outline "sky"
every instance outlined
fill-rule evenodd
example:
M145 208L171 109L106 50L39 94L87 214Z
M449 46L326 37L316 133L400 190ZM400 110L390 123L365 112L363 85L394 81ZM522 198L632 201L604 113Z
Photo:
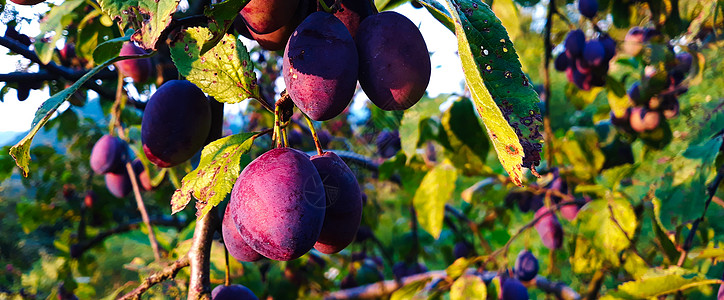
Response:
M415 9L409 4L405 4L394 10L406 16L419 27L431 55L432 70L430 82L427 91L431 97L446 93L462 93L464 86L464 77L459 59L457 55L457 44L454 34L438 22L424 9ZM0 104L0 133L7 132L23 132L29 130L36 110L49 96L47 88L43 90L32 90L28 99L21 102L17 100L15 90L11 89ZM29 61L18 56L10 56L6 48L0 46L0 73L5 74L28 65ZM21 16L29 16L43 13L49 9L45 2L31 7L14 5L11 1L7 1L8 9L16 9ZM37 22L33 24L21 23L20 32L33 37L41 33ZM363 107L367 97L362 93L358 93L353 104L353 110ZM225 110L226 114L232 114L237 113L245 107L245 103L227 106ZM3 15L0 25L0 33L4 33L6 28L4 24L7 20L7 16ZM244 40L245 45L249 48L254 41ZM68 107L67 102L58 110L62 111ZM37 71L37 66L32 66L29 71ZM90 97L96 97L95 93L91 92ZM63 1L52 0L53 3L59 3Z

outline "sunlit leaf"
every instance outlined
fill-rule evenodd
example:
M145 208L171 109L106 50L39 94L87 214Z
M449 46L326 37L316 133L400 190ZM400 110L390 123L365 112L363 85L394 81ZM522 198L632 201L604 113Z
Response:
M454 18L459 51L467 84L471 91L474 102L486 126L489 135L501 163L515 184L522 185L523 175L522 167L534 167L540 163L542 119L538 105L539 99L532 86L528 77L522 72L521 64L505 29L487 4L474 0L448 0L449 7L453 8L451 14Z
M253 64L249 58L249 54L241 41L228 34L209 51L201 55L201 50L207 43L211 43L213 36L210 30L204 27L193 27L186 30L181 36L171 47L171 55L180 74L220 102L229 103L237 103L248 98L254 98L259 99L259 88L256 82L256 75L253 70Z
M676 266L672 266L667 269L650 269L648 273L638 280L624 283L618 286L617 290L609 295L627 299L632 299L655 298L659 296L666 295L704 285L720 284L722 281L718 279L709 279L704 275L691 270L684 269Z
M457 176L456 170L450 165L446 163L441 163L435 167L425 175L416 192L413 199L413 203L420 226L434 237L438 238L442 229L444 214L444 206L450 198L455 188L455 183Z
M131 27L136 30L132 37L132 39L140 44L142 48L156 50L156 44L161 34L171 22L172 16L176 11L179 0L99 0L98 3L106 14L119 23L122 28Z
M217 140L204 147L198 167L193 171L189 173L182 179L181 188L174 193L171 200L172 215L184 209L191 200L191 196L197 199L197 215L202 217L212 208L218 205L232 189L241 170L241 157L249 151L254 140L255 133L242 133L225 137Z
M452 286L450 288L450 300L477 299L486 299L487 295L487 289L485 284L481 278L477 276L473 275L463 275L453 282Z

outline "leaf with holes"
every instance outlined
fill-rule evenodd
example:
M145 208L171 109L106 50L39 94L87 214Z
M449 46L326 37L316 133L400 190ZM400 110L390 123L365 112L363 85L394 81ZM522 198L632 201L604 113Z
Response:
M239 40L228 34L217 44L207 52L201 55L201 49L213 39L213 35L209 29L204 27L193 27L186 30L172 45L170 50L172 58L180 73L204 91L214 97L218 101L226 103L237 103L248 98L254 98L259 99L259 88L256 82L256 75L253 70L253 64L245 47Z
M171 199L172 215L184 209L190 201L192 196L198 200L197 207L197 215L201 217L207 213L211 208L219 204L232 189L241 169L241 157L249 151L254 140L255 133L241 133L219 139L204 147L198 167L183 178L181 184L181 188L175 191Z
M176 12L179 0L99 0L99 3L104 13L105 13L120 24L121 28L131 27L135 29L132 39L140 44L142 48L156 50L156 44L162 32L170 23L172 19L172 15Z
M447 0L454 20L459 51L467 84L471 91L475 105L483 120L501 162L515 184L522 185L523 175L522 167L533 168L540 163L540 152L542 148L542 118L538 105L539 99L528 77L523 73L521 64L505 29L488 5L478 0Z
M17 166L21 168L22 176L28 176L28 166L30 159L29 151L33 139L39 130L47 123L50 118L60 106L64 102L69 98L88 80L102 70L106 68L111 64L115 62L123 59L123 57L115 57L92 69L84 75L72 85L64 90L57 93L43 103L38 109L32 122L30 132L14 146L10 148L10 155L15 159Z

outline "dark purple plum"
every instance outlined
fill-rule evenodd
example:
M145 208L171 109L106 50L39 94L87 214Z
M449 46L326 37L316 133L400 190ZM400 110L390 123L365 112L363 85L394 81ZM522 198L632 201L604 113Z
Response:
M152 71L152 63L150 58L141 58L139 59L128 59L116 62L115 65L124 76L132 78L135 83L142 83L147 81L151 75ZM119 56L133 56L146 54L146 51L136 45L132 42L127 42L122 46Z
M396 278L402 278L422 273L426 272L428 270L424 264L420 263L413 263L409 264L404 262L397 262L393 267L393 273Z
M276 148L263 154L246 166L239 176L232 191L229 206L230 214L244 241L253 249L260 254L271 259L286 261L296 259L311 249L319 238L325 215L325 194L322 181L314 165L306 154L298 150L290 148Z
M639 82L635 82L629 89L627 93L629 97L633 103L640 103L641 101L641 97L640 84Z
M240 261L250 262L257 261L263 258L259 253L255 251L244 242L236 226L235 226L229 209L230 205L228 205L225 211L222 223L222 234L225 246L231 256Z
M125 169L124 164L127 157L127 144L122 140L120 138L108 135L104 135L96 142L92 149L90 157L90 166L93 171L98 174L104 174L110 172L120 172Z
M693 57L690 53L686 52L682 52L678 54L676 54L676 59L678 63L674 68L674 70L680 71L685 74L689 72L693 64Z
M518 280L514 278L504 278L501 289L501 300L528 300L529 296L527 288Z
M593 18L596 14L597 13L599 8L599 4L597 0L579 0L578 3L578 9L581 14L582 15L588 18Z
M352 273L350 273L344 277L341 281L340 284L340 288L342 289L346 289L353 288L358 286L360 285L356 282L355 277Z
M202 91L194 84L185 80L171 80L162 85L151 97L145 109L142 122L142 140L144 152L150 161L159 167L168 168L179 164L191 158L203 145L209 133L211 126L211 112L208 100Z
M569 66L569 60L565 53L561 53L555 58L554 63L554 67L557 71L562 72L566 70Z
M535 214L535 218L542 216L535 225L535 227L544 245L545 246L550 249L558 249L562 247L563 237L563 230L561 225L554 213L545 214L549 211L547 207L541 207Z
M265 34L273 32L279 29L290 21L296 10L300 1L298 0L250 0L244 7L240 13L251 32L259 34Z
M361 192L356 178L354 174L339 156L332 152L325 152L324 154L312 156L311 159L322 180L326 197L326 210L322 229L314 248L325 254L330 254L339 252L352 242L360 224L362 212L362 205Z
M599 36L598 41L603 45L605 52L604 59L605 61L609 61L615 56L616 52L616 42L608 35L606 34L602 34L604 35Z
M389 158L395 156L397 152L401 150L401 140L397 131L392 131L387 129L383 129L377 136L376 141L377 151L380 156L384 158Z
M659 112L649 110L643 107L634 107L631 112L630 121L631 128L635 131L641 133L641 132L650 131L658 127L661 122L662 117Z
M351 101L355 90L358 71L358 56L356 46L349 32L341 21L329 13L321 12L315 12L308 16L296 29L290 38L285 49L283 63L283 75L287 90L295 105L303 112L311 118L318 121L328 120L335 117L341 113Z
M587 42L583 52L583 56L587 63L592 66L598 66L607 61L605 58L606 52L603 44L599 41L595 40L590 40L592 41Z
M524 250L519 253L515 262L514 271L515 277L521 281L529 281L535 278L539 271L539 264L537 259L530 251Z
M254 293L248 288L242 285L236 284L227 286L223 285L220 285L214 288L211 294L212 300L258 300Z
M417 103L423 96L429 83L431 72L431 64L427 47L421 33L416 25L406 17L390 10L365 18L360 25L357 33L356 40L359 53L359 82L364 92L375 105L384 110L405 110Z
M583 53L584 48L586 43L586 39L585 35L582 30L577 29L569 32L564 42L566 54L571 58L580 57Z
M106 186L109 192L114 196L118 198L123 198L127 196L132 190L132 184L129 176L125 169L118 173L114 173L110 172L105 174L105 180Z
M461 241L462 242L458 242L454 245L453 252L453 256L457 259L462 257L466 257L471 254L472 250L471 248L473 248L467 242Z

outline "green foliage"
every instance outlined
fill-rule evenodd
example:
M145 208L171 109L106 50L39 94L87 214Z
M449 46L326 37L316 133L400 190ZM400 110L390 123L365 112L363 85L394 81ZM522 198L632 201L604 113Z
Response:
M184 209L191 200L192 195L198 200L197 207L199 216L203 216L212 208L218 205L232 189L241 170L242 156L248 152L254 141L256 133L242 133L219 139L205 146L201 155L201 160L198 167L183 178L180 189L175 192L171 200L172 213L176 213Z
M214 97L218 101L226 103L236 103L249 98L259 99L259 88L256 82L256 76L253 70L253 64L249 59L249 55L245 47L239 40L228 34L224 36L220 43L214 44L213 36L208 28L200 27L193 27L186 30L181 41L177 41L171 49L172 57L180 73L204 91ZM214 48L203 54L202 49L210 46Z
M140 44L142 48L156 50L158 40L162 32L171 22L173 13L176 11L179 1L177 0L161 0L157 1L143 0L134 0L130 1L120 0L102 0L98 2L105 13L120 24L121 28L131 27L137 31L132 35L132 39Z
M442 229L445 203L454 189L457 175L456 170L449 164L443 163L436 166L426 174L422 181L413 198L413 204L415 208L420 226L434 237L438 238Z

